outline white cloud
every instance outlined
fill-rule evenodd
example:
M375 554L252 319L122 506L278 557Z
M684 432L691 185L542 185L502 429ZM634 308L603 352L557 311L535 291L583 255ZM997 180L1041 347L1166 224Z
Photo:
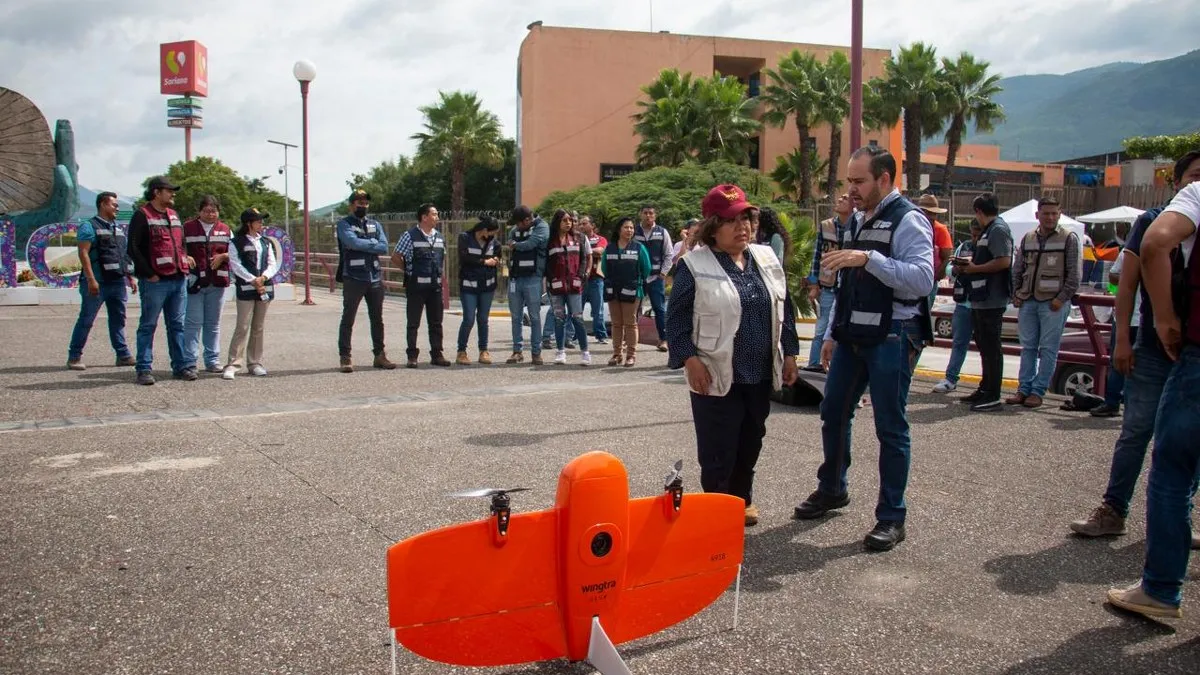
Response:
M194 133L194 153L216 156L246 175L271 177L269 183L282 191L282 151L266 138L300 143L300 96L290 68L296 59L309 58L319 70L310 93L311 190L313 207L345 198L347 177L392 156L414 150L409 136L420 129L418 106L434 102L438 90L474 90L501 119L505 134L515 135L515 59L528 23L649 31L653 3L654 30L831 44L849 44L849 3L841 0L799 3L792 0L620 0L574 4L545 0L501 4L479 0L345 0L341 3L271 0L204 0L171 6L138 0L9 0L6 19L0 20L0 83L31 98L49 119L70 118L75 129L82 184L135 195L142 179L183 158L183 133L165 126L165 102L156 85L159 42L198 39L209 48L210 95L205 108L205 129ZM943 0L866 2L865 45L887 48L918 40L934 43L947 56L965 49L991 61L1003 75L1068 71L1116 60L1147 61L1179 54L1194 45L1195 21L1164 1L1012 0L1005 4ZM291 195L299 196L299 168L291 171ZM291 164L300 167L299 152L288 155Z

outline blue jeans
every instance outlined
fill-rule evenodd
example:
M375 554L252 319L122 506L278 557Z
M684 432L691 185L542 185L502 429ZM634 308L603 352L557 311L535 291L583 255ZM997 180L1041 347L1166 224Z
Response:
M1124 518L1128 515L1130 501L1143 466L1145 455L1155 430L1155 419L1164 386L1173 364L1160 350L1142 347L1139 343L1134 350L1134 368L1126 383L1125 407L1120 434L1115 444L1110 471L1110 477L1103 501Z
M598 339L607 339L607 331L605 323L604 279L596 278L586 282L584 289L583 303L590 304L593 327L592 335Z
M1200 465L1200 397L1200 346L1189 345L1181 352L1179 360L1174 363L1165 383L1155 422L1155 434L1147 491L1146 553L1142 582L1143 589L1150 597L1175 606L1180 605L1182 584L1186 577L1191 545L1191 499L1195 491Z
M578 341L580 352L588 352L587 334L582 319L582 294L569 294L567 295L551 295L551 306L554 312L555 340L557 350L563 350L566 337L566 327L569 323L574 326L574 334Z
M1050 301L1038 301L1031 299L1022 302L1019 309L1018 322L1021 351L1018 392L1027 395L1044 396L1057 365L1057 357L1064 328L1069 315L1070 304L1064 304L1056 313L1050 309Z
M546 309L543 317L542 326L543 324L542 338L543 342L552 340L554 336L555 325L551 298L548 293L543 296L544 301L543 305ZM566 340L571 341L575 340L575 332L573 323L567 321L566 328Z
M1105 392L1105 404L1115 408L1121 404L1126 383L1126 377L1110 364L1106 377ZM1115 350L1116 340L1116 330L1111 330L1110 335L1109 351L1110 357ZM1130 341L1136 343L1138 326L1130 326Z
M656 330L660 342L665 341L665 327L666 307L665 282L661 277L653 281L644 284L645 292L649 299L653 311Z
M875 515L879 521L904 522L906 514L905 494L910 464L911 438L906 408L912 374L923 347L918 324L911 320L893 320L891 332L883 344L871 347L859 347L842 343L836 345L826 381L824 397L820 407L824 461L818 470L818 490L830 496L839 496L848 492L847 473L851 460L851 430L857 404L869 387L871 395L877 437L880 443L879 463L880 487Z
M488 350L489 327L488 323L491 306L494 298L494 291L479 293L465 292L461 294L460 299L463 312L463 318L458 335L457 351L461 352L466 351L470 334L474 326L478 322L478 347L480 352Z
M227 288L222 287L208 286L188 296L185 324L185 338L186 360L194 364L198 363L198 354L202 331L203 333L204 365L210 367L220 366L220 319Z
M818 301L818 315L814 331L814 337L810 347L810 352L807 364L811 365L820 364L820 353L830 316L831 309L836 296L833 289L822 288Z
M540 311L543 277L534 276L510 278L509 295L509 306L512 324L513 352L521 352L523 348L523 314L528 311L530 321L531 351L534 356L541 355L541 340L542 324Z
M136 368L138 372L151 371L153 359L153 342L159 314L163 314L166 330L171 369L175 374L195 366L195 361L188 362L184 344L184 323L187 303L186 280L182 278L152 282L147 279L140 280L139 289L141 304L141 315L137 331Z
M82 278L79 286L81 297L80 312L71 337L68 353L68 361L80 360L92 327L102 304L106 307L110 342L119 360L131 356L126 341L125 332L127 294L125 281L107 282L99 281L99 293L96 297L89 294L86 279Z
M952 383L957 384L961 370L970 347L973 332L972 319L972 313L969 305L957 303L952 318L952 349L945 373L945 379Z

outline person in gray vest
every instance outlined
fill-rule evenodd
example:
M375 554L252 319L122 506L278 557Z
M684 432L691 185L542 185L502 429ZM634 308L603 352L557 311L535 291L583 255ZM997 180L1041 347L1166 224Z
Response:
M824 461L817 472L818 488L795 509L797 519L818 518L849 503L847 476L850 460L852 420L861 396L870 388L878 440L880 485L875 513L876 524L863 541L868 549L888 551L905 539L906 502L905 496L910 464L911 439L906 407L913 372L925 343L933 335L927 298L934 284L932 226L922 212L892 185L897 166L894 157L882 148L868 146L852 152L847 169L848 193L859 210L843 237L842 248L825 254L821 267L838 274L838 290L820 356L828 370L821 410Z
M1056 367L1060 343L1074 295L1079 288L1081 276L1081 243L1077 234L1059 225L1061 210L1058 200L1048 197L1039 199L1037 213L1039 226L1025 235L1017 248L1012 270L1013 288L1013 305L1019 309L1018 322L1021 346L1021 355L1018 391L1006 400L1007 404L1035 408L1042 405L1044 396Z
M836 199L834 207L834 216L821 222L816 237L810 274L807 278L809 300L816 305L818 315L810 348L808 361L803 370L814 372L824 372L825 368L821 362L820 353L835 297L836 281L836 274L821 267L822 255L840 249L844 231L847 227L854 210L853 204L848 195L842 194Z
M451 364L443 355L443 303L442 290L445 262L445 241L441 232L436 229L440 214L432 203L420 204L417 211L418 224L401 235L391 257L393 264L404 272L407 318L407 368L417 368L419 352L417 344L422 311L426 316L432 365L444 367Z
M115 352L117 366L134 366L136 362L126 342L125 333L127 298L127 286L137 293L137 285L126 249L127 245L125 229L116 219L118 208L117 194L110 192L101 192L96 199L97 215L77 227L77 239L78 253L82 268L79 287L81 299L80 312L72 334L68 351L67 368L73 370L87 370L82 361L82 354L101 304L105 305L107 311L110 343Z
M529 318L532 365L542 365L542 324L540 308L543 291L547 243L549 239L549 226L528 207L522 205L513 209L509 221L510 229L508 243L510 249L509 270L509 305L512 324L513 353L505 362L513 365L523 361L523 334L522 317L527 310Z
M241 225L232 239L231 246L230 269L236 278L235 293L237 309L236 327L229 347L229 360L221 376L225 380L233 380L240 369L245 365L252 375L260 377L268 375L262 362L265 319L270 301L274 299L273 277L280 271L273 245L262 233L268 215L252 208L241 213Z
M341 372L353 372L351 353L353 327L359 305L365 297L369 316L375 368L393 369L397 366L387 358L384 342L384 327L382 315L385 290L382 284L382 272L378 256L386 255L389 249L386 232L378 221L367 216L371 196L364 190L356 189L349 199L353 212L337 224L339 259L336 281L343 283L343 310L339 331L339 351Z
M660 352L668 352L668 343L665 337L666 297L665 292L665 277L670 274L673 260L672 255L673 247L670 235L666 228L656 224L656 209L654 205L647 204L642 207L639 214L641 221L635 232L635 239L646 247L651 259L652 268L651 275L646 281L645 288L653 311L656 329L659 339L657 347Z

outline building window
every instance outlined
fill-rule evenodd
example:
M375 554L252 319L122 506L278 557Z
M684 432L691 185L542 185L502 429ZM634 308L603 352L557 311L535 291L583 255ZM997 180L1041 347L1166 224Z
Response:
M868 146L871 147L878 147L878 144L879 146L878 140L871 139L873 140L868 141Z
M757 72L750 76L748 84L748 96L752 98L760 95L761 81L761 73Z
M761 161L761 140L758 136L751 139L748 158L748 166L757 170L762 170Z
M601 183L608 182L629 174L634 171L634 164L602 164L600 166L600 175L599 179Z

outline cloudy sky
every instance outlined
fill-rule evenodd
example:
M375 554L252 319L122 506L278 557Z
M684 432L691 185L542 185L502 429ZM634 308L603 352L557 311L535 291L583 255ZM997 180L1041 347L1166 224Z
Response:
M265 142L269 138L300 144L300 93L291 72L296 59L311 59L319 72L310 93L311 193L313 208L345 198L349 175L414 148L409 136L420 129L418 106L435 101L438 90L474 90L500 118L506 135L515 135L515 60L528 23L539 19L548 25L644 31L652 29L691 34L849 45L850 2L843 0L612 0L597 2L550 0L345 0L335 3L306 0L197 0L175 3L152 0L4 0L0 15L0 84L32 98L48 119L71 119L75 132L82 185L136 195L142 180L184 157L183 132L165 127L165 98L158 89L158 44L178 40L199 39L209 50L209 98L205 105L205 129L194 133L193 153L217 156L244 175L270 177L268 183L282 192L282 149ZM968 49L1006 75L1065 72L1117 60L1144 62L1178 55L1195 47L1199 21L1184 3L1153 0L1010 0L1001 4L972 0L867 0L864 40L867 47L892 48L918 39L933 43L945 55ZM289 154L291 196L300 194L300 156Z

